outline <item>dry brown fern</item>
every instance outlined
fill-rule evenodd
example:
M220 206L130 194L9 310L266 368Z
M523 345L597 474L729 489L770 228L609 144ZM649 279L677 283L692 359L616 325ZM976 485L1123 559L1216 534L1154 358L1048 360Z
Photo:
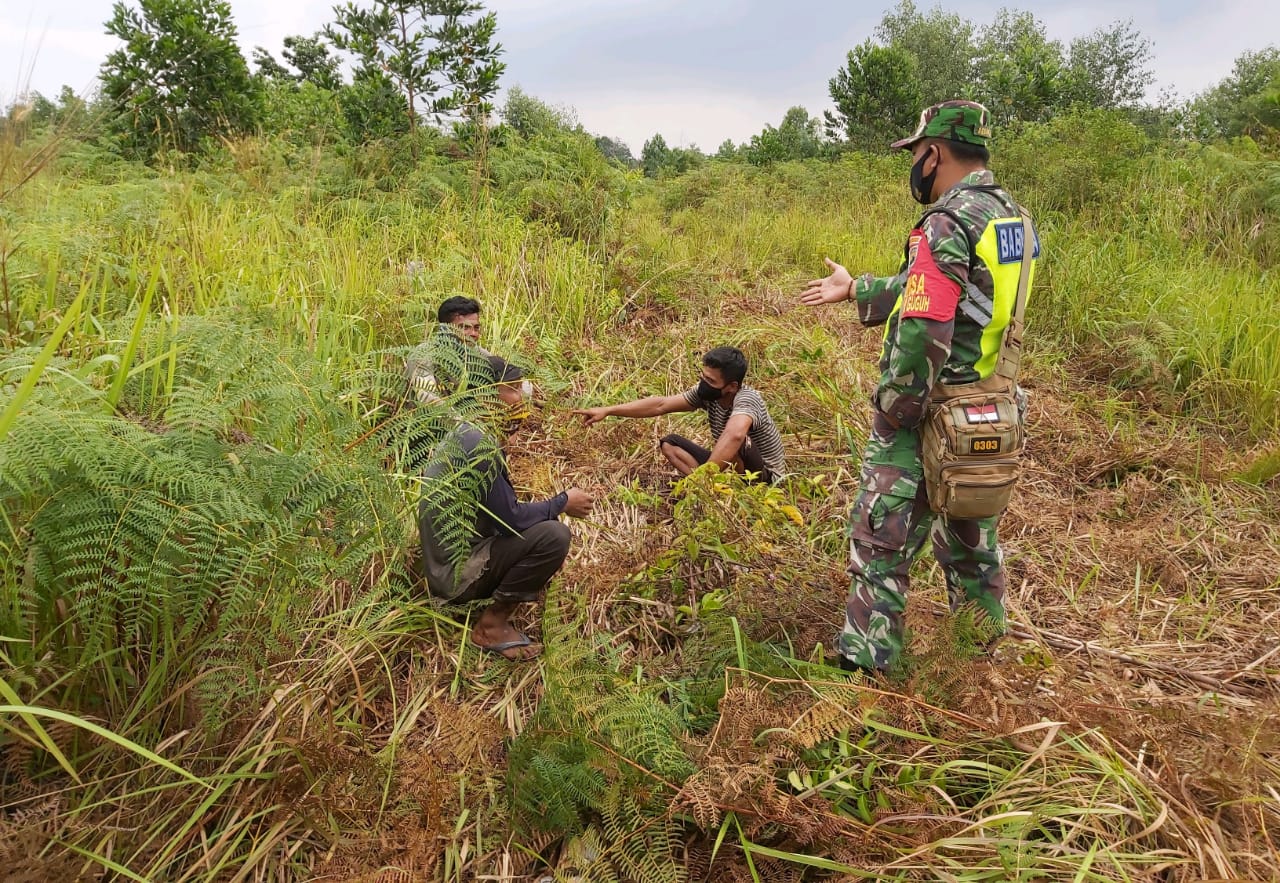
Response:
M702 768L687 779L673 803L674 807L680 811L685 811L692 815L697 825L704 831L713 831L720 825L722 818L722 811L717 801L719 795L717 789L713 788L711 781L720 780L723 770L712 768Z
M551 846L561 839L561 834L550 832L531 832L525 836L519 844L510 843L504 852L509 864L510 875L518 877L528 877L540 864L545 865L551 860L548 851Z
M790 740L798 747L808 749L832 737L842 730L849 728L851 715L849 710L830 700L820 699L802 713L790 729Z

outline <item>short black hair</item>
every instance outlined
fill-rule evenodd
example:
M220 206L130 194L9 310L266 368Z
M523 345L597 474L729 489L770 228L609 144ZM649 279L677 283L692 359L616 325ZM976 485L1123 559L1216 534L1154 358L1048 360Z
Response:
M481 307L477 300L461 296L454 296L445 300L437 310L437 321L442 324L449 324L456 317L481 313Z
M524 377L523 369L519 366L509 362L497 355L489 355L488 361L495 383L507 384L520 382Z
M702 362L704 366L715 368L722 374L726 383L731 382L741 383L745 377L747 370L747 363L745 355L738 348L729 346L720 346L708 351L703 355Z
M986 146L940 138L932 138L930 142L944 145L952 157L963 162L980 163L985 166L990 162L990 152Z

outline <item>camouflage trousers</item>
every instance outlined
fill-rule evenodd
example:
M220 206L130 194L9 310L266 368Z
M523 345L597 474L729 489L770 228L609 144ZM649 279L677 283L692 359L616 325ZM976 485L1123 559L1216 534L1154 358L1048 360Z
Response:
M891 430L884 434L873 430L863 457L860 492L850 512L851 592L847 599L845 624L838 638L838 652L852 664L866 669L885 670L892 667L903 648L903 625L912 563L929 539L936 558L944 571L951 610L967 605L997 634L1003 633L1005 579L996 528L1000 516L975 520L955 519L933 514L928 505L919 453L919 436L915 430Z

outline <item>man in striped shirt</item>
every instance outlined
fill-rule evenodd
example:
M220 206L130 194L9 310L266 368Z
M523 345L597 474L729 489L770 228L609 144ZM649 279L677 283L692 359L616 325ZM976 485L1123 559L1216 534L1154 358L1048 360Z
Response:
M706 410L714 446L709 450L680 435L672 434L660 439L659 450L681 475L688 475L701 464L711 462L754 475L758 481L774 483L785 475L785 459L781 436L759 392L743 383L748 366L744 355L737 347L721 346L704 353L699 383L683 393L665 396L652 396L620 404L575 410L589 426L609 416L648 418L679 412Z

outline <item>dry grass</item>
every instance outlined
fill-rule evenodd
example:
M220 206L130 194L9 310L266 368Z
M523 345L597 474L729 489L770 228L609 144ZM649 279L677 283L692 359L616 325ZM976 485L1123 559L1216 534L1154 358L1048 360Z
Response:
M1011 615L1023 627L988 659L957 660L937 566L920 564L909 619L920 667L903 682L867 684L809 665L837 627L846 590L844 516L856 488L855 450L863 441L878 338L840 308L818 313L796 307L790 287L761 283L744 270L716 268L676 308L627 290L614 320L558 337L549 394L511 449L517 484L531 497L578 485L598 497L592 519L574 523L575 545L547 608L523 611L520 626L554 641L589 647L618 674L652 686L679 682L708 661L723 693L710 720L680 736L698 771L682 782L644 780L682 827L674 852L690 880L857 879L836 866L854 866L889 879L1000 879L1003 861L1024 879L1275 879L1280 819L1280 657L1276 642L1280 586L1280 508L1273 490L1231 481L1250 459L1242 437L1157 412L1041 352L1028 364L1033 439L1028 474L1004 523ZM338 622L354 593L349 585L317 592L313 629L265 667L281 688L265 707L247 709L223 744L203 748L181 731L165 747L212 779L252 772L182 835L183 865L193 879L315 880L529 880L552 868L595 867L604 880L610 844L599 823L575 837L533 833L510 813L505 752L538 712L550 663L518 666L478 652L467 642L468 609L436 608L414 593L370 621ZM723 341L744 346L754 366L752 378L785 430L790 465L801 477L783 491L804 522L754 525L769 514L758 499L693 497L677 512L655 444L665 432L705 433L697 416L658 421L611 421L583 431L568 408L690 385L699 351ZM154 780L140 775L122 800L104 791L72 807L65 782L27 777L32 752L16 741L3 746L0 865L30 880L104 876L100 865L59 845L74 836L136 869L158 866L162 842L123 852L128 835L172 811ZM657 563L683 548L699 518L720 518L739 561L705 551ZM723 627L731 614L753 652L772 653L796 671L788 678L737 661ZM546 355L520 304L494 306L534 365ZM869 783L870 806L845 805L826 779L851 770ZM822 760L820 754L865 731L875 740ZM241 862L232 835L251 838L254 860ZM787 785L790 772L816 776L803 790ZM204 797L183 792L178 821ZM703 608L719 592L724 611Z
M1262 490L1224 480L1237 458L1229 441L1199 433L1184 438L1183 424L1107 398L1106 388L1032 371L1034 449L1029 472L1002 531L1009 556L1011 614L1030 628L1001 645L994 661L967 664L948 707L921 712L932 727L962 723L956 745L1004 737L1040 763L1072 761L1052 738L1035 748L1046 728L1097 744L1158 804L1156 831L1145 833L1168 850L1168 867L1148 855L1150 879L1269 878L1279 857L1275 840L1280 753L1275 724L1280 682L1274 635L1280 562L1280 525L1274 498ZM634 665L661 672L691 634L674 612L697 593L639 598L626 589L626 579L652 562L672 539L671 507L625 501L615 490L628 484L665 494L666 475L656 462L655 440L669 428L664 423L613 421L587 432L574 428L557 400L516 444L517 472L535 495L573 484L591 489L600 499L591 521L576 524L573 558L554 591L573 597L584 637L605 636ZM752 735L780 726L794 739L797 721L828 706L807 682L780 707L758 707L762 692L728 690L715 731L697 747L701 768L674 800L710 832L732 811L749 839L772 831L785 818L787 851L812 853L914 879L938 868L880 831L873 836L845 815L794 803L774 778L782 755L762 754ZM780 588L712 561L698 583L731 586L738 613L756 640L789 640L799 655L830 636L845 589L841 561L833 557L807 569L808 582ZM810 525L838 524L855 485L835 439L814 431L789 438L796 471L833 477L828 496L799 502ZM940 575L930 566L922 569L909 622L926 654L939 622ZM721 852L713 872L705 844L688 845L690 879L751 879L739 853ZM957 813L931 824L899 811L917 844L944 844L978 818ZM775 340L806 319L777 292L749 320L764 323ZM796 416L815 406L782 375L756 381L777 408ZM851 698L840 707L911 702L916 683L886 692L858 686L838 688ZM831 353L836 373L870 363L875 341L860 335ZM677 327L649 329L649 351L681 353L691 345ZM509 845L474 865L498 877L513 866ZM787 879L797 866L762 856L756 871ZM680 388L688 374L681 354L665 369L670 389ZM845 319L823 317L833 341L851 337ZM584 380L564 398L591 397ZM506 701L495 711L509 721L518 715ZM850 422L863 418L855 396ZM1072 638L1094 647L1072 650ZM518 701L536 700L531 688Z

